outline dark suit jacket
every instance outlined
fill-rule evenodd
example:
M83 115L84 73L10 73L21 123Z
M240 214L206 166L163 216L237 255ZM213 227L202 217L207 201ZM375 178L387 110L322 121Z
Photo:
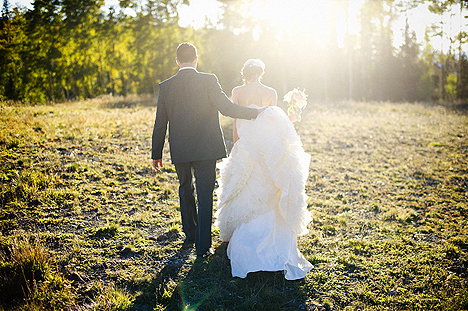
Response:
M179 163L206 160L212 160L226 157L226 151L223 134L220 125L218 111L227 116L243 119L255 119L257 115L257 109L246 108L235 104L230 101L222 90L215 75L211 74L201 73L193 69L182 69L174 76L160 83L159 89L156 118L153 131L152 142L152 159L162 159L163 149L167 127L169 123L169 143L172 163Z

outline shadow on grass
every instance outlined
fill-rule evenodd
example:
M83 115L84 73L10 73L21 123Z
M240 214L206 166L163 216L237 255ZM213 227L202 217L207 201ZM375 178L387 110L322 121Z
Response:
M205 259L196 259L187 274L180 277L177 288L173 292L171 298L172 302L167 310L306 310L305 301L305 296L302 291L305 284L305 280L291 281L285 280L282 272L259 272L251 273L244 279L231 277L230 264L226 254L227 243L222 243L215 251L214 255Z
M182 246L172 250L172 255L159 257L153 259L155 264L160 267L156 269L160 271L153 277L149 283L144 284L135 288L140 293L137 297L131 310L180 310L180 305L179 300L176 294L179 281L184 272L191 263L194 251L192 247L186 247ZM162 247L171 247L171 245L176 243L180 236L171 232L169 232L157 238L158 244Z

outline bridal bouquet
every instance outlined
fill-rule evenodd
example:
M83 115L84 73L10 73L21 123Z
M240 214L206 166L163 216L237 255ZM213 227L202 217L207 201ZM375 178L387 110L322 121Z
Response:
M301 120L301 116L302 110L304 110L307 104L307 95L303 92L305 91L301 91L296 88L294 88L294 89L290 91L285 95L283 100L288 103L288 115L294 114L295 112L297 121L300 122Z

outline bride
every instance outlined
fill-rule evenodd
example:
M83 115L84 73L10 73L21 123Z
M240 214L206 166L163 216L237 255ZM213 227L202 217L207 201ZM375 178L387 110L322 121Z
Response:
M231 270L234 277L245 278L249 272L262 271L285 271L285 279L292 280L304 278L307 272L313 267L297 249L297 237L308 233L307 225L312 219L307 209L305 188L310 160L310 156L304 152L301 142L290 119L280 108L276 107L277 95L275 90L262 84L260 80L264 72L265 66L261 60L251 59L244 64L242 71L244 85L232 89L232 101L243 106L268 106L268 108L253 121L241 120L234 120L233 136L235 143L229 157L219 164L220 172L218 195L218 209L215 215L215 225L219 227L221 241L229 241L227 253L231 263Z

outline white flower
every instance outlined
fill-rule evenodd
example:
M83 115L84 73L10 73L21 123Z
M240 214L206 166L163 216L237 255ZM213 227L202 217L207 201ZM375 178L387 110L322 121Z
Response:
M288 113L289 115L295 113L299 122L301 118L300 115L303 109L306 107L307 103L307 96L304 92L299 90L295 87L294 89L285 94L283 100L288 103L289 108L288 109Z
M304 109L307 104L307 101L302 99L297 101L296 100L295 105L296 107L302 109Z
M290 91L284 95L283 101L287 102L288 103L290 102L295 89L291 91Z
M296 88L292 89L294 90L288 92L284 97L283 100L287 102L288 102L289 105L293 105L297 107L302 109L307 103L307 96L304 92L299 90Z

